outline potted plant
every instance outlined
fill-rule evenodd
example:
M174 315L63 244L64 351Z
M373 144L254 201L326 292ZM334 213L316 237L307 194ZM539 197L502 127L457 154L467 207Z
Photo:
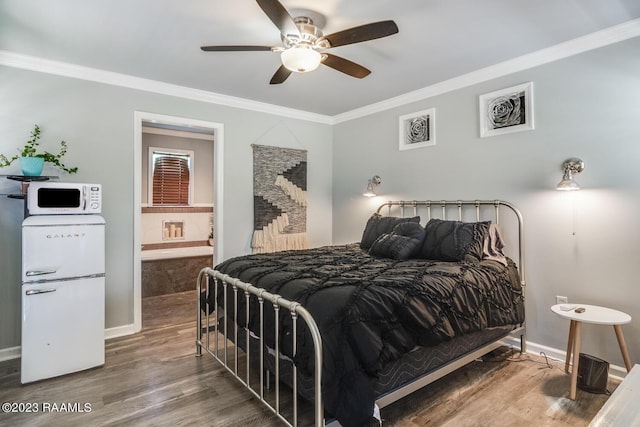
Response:
M42 169L45 162L50 163L68 173L76 173L78 169L77 167L70 168L64 165L61 161L62 157L67 153L67 144L64 140L60 142L60 150L58 154L54 154L47 151L42 152L38 152L39 142L41 135L41 131L37 123L31 133L31 137L24 146L19 154L9 158L0 153L0 167L9 166L18 158L24 176L38 176L42 173Z

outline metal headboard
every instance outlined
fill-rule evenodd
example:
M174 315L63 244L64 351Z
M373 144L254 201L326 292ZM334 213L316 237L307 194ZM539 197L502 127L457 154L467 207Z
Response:
M429 200L415 200L409 201L401 200L399 201L388 201L379 206L376 212L382 214L384 209L387 208L386 215L395 215L397 211L401 217L408 216L408 212L414 216L421 215L426 209L426 222L433 218L450 219L454 218L460 221L472 219L476 221L491 220L497 224L501 224L501 208L506 208L517 224L517 249L518 267L522 286L525 287L524 241L522 216L519 210L510 203L499 200L441 200L437 201ZM470 216L465 216L468 212L472 212ZM493 208L487 211L486 207Z

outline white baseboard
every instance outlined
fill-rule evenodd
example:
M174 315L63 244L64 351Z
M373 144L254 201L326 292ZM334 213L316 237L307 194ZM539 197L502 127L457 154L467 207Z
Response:
M129 324L112 328L105 329L105 340L134 334L136 332L133 324ZM20 358L21 356L21 349L20 345L15 347L11 347L0 349L0 362L13 359Z
M566 351L549 347L529 341L526 341L526 353L541 355L544 354L550 359L564 363L566 359ZM626 368L613 364L609 364L609 377L616 380L622 380L627 374ZM506 343L519 349L520 347L520 341L514 337Z
M3 349L0 349L0 362L3 361L18 358L21 356L21 348L22 347L19 346L15 347L11 347Z
M105 339L110 339L130 335L137 333L135 329L134 324L127 324L129 325L124 325L116 327L105 329Z

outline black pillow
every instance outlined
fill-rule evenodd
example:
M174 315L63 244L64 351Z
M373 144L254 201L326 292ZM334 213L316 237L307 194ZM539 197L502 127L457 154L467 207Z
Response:
M389 258L397 260L409 259L419 251L422 245L426 232L425 228L418 223L414 222L405 222L395 226L391 233L385 233L378 237L369 249L369 253L374 256Z
M390 233L396 225L407 222L420 223L420 217L418 216L407 218L394 217L384 216L374 213L369 219L366 224L360 244L361 249L368 250L378 237L386 233Z
M425 227L426 235L419 256L425 259L448 261L478 261L482 259L483 242L488 233L490 221L469 223L458 221L453 221L437 219L431 219Z

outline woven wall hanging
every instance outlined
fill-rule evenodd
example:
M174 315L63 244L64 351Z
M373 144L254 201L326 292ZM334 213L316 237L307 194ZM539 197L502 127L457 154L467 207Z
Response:
M252 145L253 151L254 197L254 229L251 245L254 253L261 253L297 249L303 249L308 247L306 232L307 182L307 150L292 149L258 145Z

